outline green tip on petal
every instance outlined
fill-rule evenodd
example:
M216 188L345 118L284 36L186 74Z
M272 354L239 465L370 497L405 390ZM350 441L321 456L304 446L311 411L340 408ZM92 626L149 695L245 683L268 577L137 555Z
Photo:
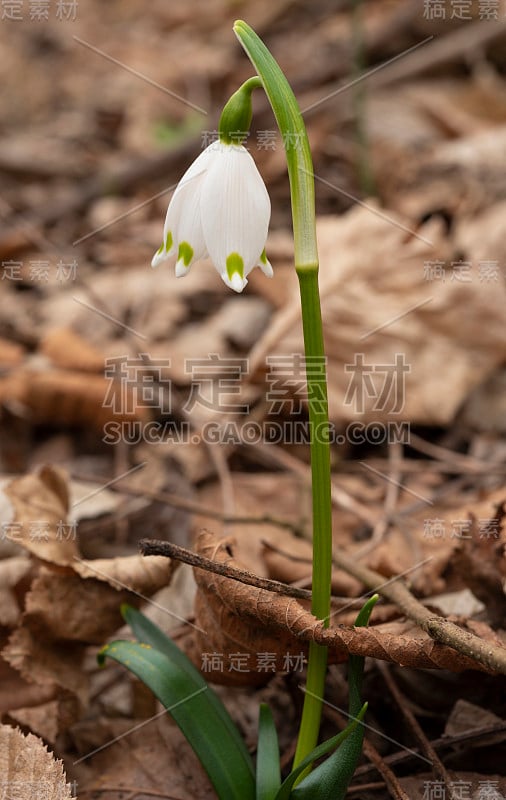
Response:
M234 252L229 255L226 260L226 268L228 277L231 282L235 273L237 273L242 280L244 280L244 263L242 257L238 253Z
M151 261L151 266L154 268L158 266L164 259L165 258L164 251L164 246L162 245L156 252Z
M242 292L248 281L245 279L240 277L238 273L234 273L230 281L230 287L235 291L239 293Z
M169 231L166 236L165 241L158 249L152 259L151 264L152 267L157 267L159 263L165 260L173 246L173 239L171 231Z
M185 267L189 267L194 254L194 250L188 243L183 241L179 244L178 255L178 262L182 260Z
M176 262L175 269L175 274L178 279L187 275L189 271L189 267L185 266L182 259L180 259Z
M242 292L248 281L244 277L244 263L242 258L238 253L234 252L229 255L226 260L226 275L222 276L227 284L236 292Z
M272 266L268 260L266 254L265 247L260 256L259 260L258 265L266 276L272 278L274 273Z

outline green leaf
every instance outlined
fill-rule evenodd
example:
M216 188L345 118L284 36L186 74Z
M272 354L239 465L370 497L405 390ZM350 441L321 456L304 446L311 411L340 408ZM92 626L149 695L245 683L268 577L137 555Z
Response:
M357 720L361 720L365 714L366 704L362 705L361 692L364 664L365 658L358 656L349 656L349 714L351 719L355 721L354 729L339 749L323 763L317 767L295 788L290 796L294 800L312 800L315 796L320 800L344 800L348 786L354 773L362 751L364 732L363 724L357 727ZM374 594L363 606L355 621L355 627L367 626L370 616L379 596Z
M367 709L367 703L365 703L360 713L346 728L342 733L347 734L343 743L326 761L314 768L290 794L290 800L312 800L316 797L320 800L342 800L346 794L347 788L356 767L356 763L361 752L363 735L363 729L361 725L357 728ZM349 743L354 741L357 733L361 733L360 743L357 748L357 739L351 748Z
M277 733L270 708L265 704L261 704L259 712L259 729L257 751L256 790L256 800L274 800L281 784L280 756Z
M121 641L115 641L103 648L97 657L101 665L109 657L125 666L148 686L162 703L178 725L200 760L221 800L255 800L255 782L251 771L222 717L211 700L209 688L204 681L204 685L164 654L145 643Z
M379 598L378 594L372 595L359 612L354 623L355 627L366 627L368 624L370 616Z
M228 730L230 738L233 739L235 747L242 760L254 777L254 765L248 750L235 724L221 700L207 683L200 672L189 659L171 639L142 613L133 607L123 604L120 609L124 619L130 626L139 641L149 645L164 654L174 663L187 673L194 680L197 687L207 687L210 702Z
M292 789L297 780L307 767L315 761L341 745L355 729L365 714L367 707L367 703L365 703L356 720L351 721L347 727L343 731L319 745L310 752L290 774L285 780L275 798L275 800L287 800L293 796Z

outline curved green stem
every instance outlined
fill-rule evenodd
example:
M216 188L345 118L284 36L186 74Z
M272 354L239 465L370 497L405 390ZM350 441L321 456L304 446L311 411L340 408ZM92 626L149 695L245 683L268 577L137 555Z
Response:
M327 625L330 611L330 590L332 553L330 455L328 436L328 408L326 371L321 313L318 283L318 260L315 225L314 178L312 161L308 138L300 110L292 90L278 64L255 32L243 20L234 24L234 31L258 73L273 110L285 147L290 182L296 271L299 279L306 364L306 372L311 439L312 494L313 514L313 550L312 613ZM309 652L307 687L294 765L297 766L316 745L319 731L327 662L327 648L312 643Z

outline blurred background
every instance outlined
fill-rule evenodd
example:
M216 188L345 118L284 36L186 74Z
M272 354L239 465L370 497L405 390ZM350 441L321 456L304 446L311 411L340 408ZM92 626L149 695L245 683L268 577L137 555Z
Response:
M261 533L287 551L309 555L309 456L307 443L288 434L268 439L286 423L306 422L298 289L293 264L290 205L284 146L264 96L255 92L253 121L246 144L265 181L273 204L267 254L276 273L271 281L255 269L243 294L232 294L209 263L195 264L186 278L177 281L170 261L152 271L149 261L159 246L170 195L189 163L215 138L221 107L252 70L231 29L235 18L245 19L266 42L292 85L306 122L314 163L322 299L329 375L336 542L387 577L433 559L410 577L415 592L423 598L450 597L438 608L504 628L502 509L505 463L506 4L500 0L286 0L72 1L2 0L0 11L0 272L0 465L3 475L25 474L45 463L64 468L80 536L69 535L83 558L111 559L137 553L137 541L148 534L189 546L203 523L226 534L225 518L250 517L273 508L298 534L274 523ZM404 690L421 713L429 738L459 734L458 724L444 728L462 697L482 705L482 728L495 724L486 714L498 708L496 684L405 670ZM309 568L263 550L257 524L232 525L242 560L252 572L307 585ZM109 728L70 727L69 719L47 726L20 713L16 719L54 745L66 736L67 763L101 742ZM205 440L204 425L239 418L263 434L246 444L239 438ZM113 623L82 635L80 658L120 626L115 589L109 601ZM191 577L164 601L184 616L192 613L194 588ZM51 629L56 599L43 622L49 640L76 640L83 624L76 602L74 633ZM473 791L500 767L495 748L481 754ZM105 694L113 713L142 718L148 706ZM334 576L335 593L355 598L361 585L341 572ZM377 723L392 734L389 705L377 696ZM278 712L284 721L292 702L278 683ZM80 784L97 788L99 768L78 774ZM419 775L406 788L410 797L426 797ZM159 589L165 578L150 586L123 579L147 595ZM245 711L240 721L253 742L253 714ZM207 789L183 789L180 797L208 797ZM40 543L25 535L24 546L40 556ZM493 577L486 587L478 565L487 564ZM465 755L450 762L454 769L466 769ZM22 625L19 605L8 625ZM115 778L127 773L118 755ZM377 778L363 766L363 783ZM64 692L78 694L70 678ZM395 796L380 788L373 797ZM336 698L344 693L336 677Z
M41 459L78 455L82 447L109 460L115 448L101 446L104 423L125 413L107 391L118 378L109 359L138 358L141 351L156 361L170 391L148 400L125 378L131 411L143 421L167 410L181 419L192 385L192 360L209 354L250 359L241 388L257 406L269 385L268 359L300 352L288 185L283 146L266 99L256 91L254 119L246 144L267 184L272 203L272 221L267 253L276 270L272 282L255 270L245 294L231 297L214 270L198 263L185 280L175 280L171 262L151 272L149 260L161 241L164 216L171 193L188 164L214 139L222 105L252 70L232 31L233 20L241 16L260 33L282 66L300 102L313 151L332 420L340 431L348 422L397 420L444 429L460 417L459 431L498 432L504 429L504 243L506 116L505 61L506 13L502 2L376 0L372 2L235 2L137 3L4 0L1 21L3 102L0 129L1 206L0 211L0 395L4 424L3 466L8 471L21 471ZM381 372L391 375L399 353L404 360L392 407L380 409L374 391L357 392L349 382L357 367L357 354L369 364L369 379L381 396ZM287 397L299 393L294 376L285 386ZM53 454L46 433L60 433ZM215 399L192 413L210 412ZM343 448L354 447L345 431Z

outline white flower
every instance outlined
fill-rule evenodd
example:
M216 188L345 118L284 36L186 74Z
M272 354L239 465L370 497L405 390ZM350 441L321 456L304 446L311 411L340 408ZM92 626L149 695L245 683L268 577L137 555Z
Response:
M176 253L177 259L175 270L177 278L186 275L192 263L209 256L225 283L237 292L241 292L247 283L247 274L258 265L266 275L273 276L272 268L265 255L265 245L270 217L270 200L264 183L251 156L243 146L214 142L202 152L185 173L178 185L168 207L164 228L163 243L151 261L154 267Z

